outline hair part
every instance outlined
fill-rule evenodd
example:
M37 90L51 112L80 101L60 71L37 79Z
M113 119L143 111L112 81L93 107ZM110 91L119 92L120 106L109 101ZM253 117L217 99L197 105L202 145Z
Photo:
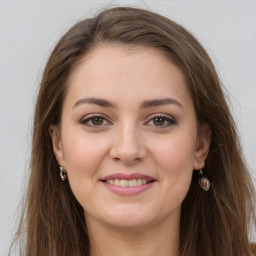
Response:
M52 256L63 255L89 255L89 244L83 210L75 198L68 184L61 182L58 172L58 164L54 156L49 129L50 125L60 125L63 102L68 89L68 80L75 65L85 56L101 45L114 45L132 47L147 47L158 49L171 61L179 67L185 77L188 89L193 101L199 124L205 121L212 129L212 141L205 168L207 176L211 182L211 188L206 194L193 179L189 191L182 205L179 252L181 256L212 256L216 255L237 256L252 256L249 244L249 231L255 223L255 193L251 179L242 155L235 125L224 95L219 79L212 62L207 53L193 36L181 26L170 20L158 14L145 10L126 7L118 7L103 11L93 18L83 20L74 25L59 41L51 54L44 71L35 110L31 162L31 171L26 202L24 212L18 232L18 237L24 229L26 233L24 255L48 255Z

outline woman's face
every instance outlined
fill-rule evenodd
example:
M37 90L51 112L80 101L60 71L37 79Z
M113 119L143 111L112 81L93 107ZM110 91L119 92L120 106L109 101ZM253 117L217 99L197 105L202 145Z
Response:
M204 160L207 154L209 143L205 136L198 136L195 111L181 71L158 51L150 48L141 48L131 49L114 46L103 46L96 49L84 58L75 66L68 82L69 86L67 94L64 101L60 128L52 127L52 135L54 151L59 164L68 172L68 181L75 196L83 208L87 223L91 222L123 228L135 228L150 227L164 221L170 222L179 220L181 204L187 193L190 185L193 169L200 169L204 164Z

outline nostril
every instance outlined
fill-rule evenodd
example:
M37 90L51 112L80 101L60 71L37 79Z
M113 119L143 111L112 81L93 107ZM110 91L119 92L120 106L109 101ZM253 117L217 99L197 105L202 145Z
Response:
M121 130L119 134L117 131L117 136L114 140L110 151L110 154L113 159L137 161L141 159L145 154L145 149L144 144L141 140L141 137L138 136L136 129L132 128L134 130L130 131L131 127L129 123L129 126L123 127L122 132Z

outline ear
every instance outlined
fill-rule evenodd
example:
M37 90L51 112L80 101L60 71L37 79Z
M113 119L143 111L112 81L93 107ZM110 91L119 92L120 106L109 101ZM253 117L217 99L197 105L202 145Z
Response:
M203 123L201 124L200 125L200 129L197 141L195 152L194 160L194 164L193 166L194 170L199 170L205 166L205 161L208 155L211 142L211 128L209 124L207 123Z
M50 135L52 140L53 151L56 159L59 165L60 165L64 166L65 164L64 157L63 148L61 140L60 128L58 126L54 125L50 125L49 130Z

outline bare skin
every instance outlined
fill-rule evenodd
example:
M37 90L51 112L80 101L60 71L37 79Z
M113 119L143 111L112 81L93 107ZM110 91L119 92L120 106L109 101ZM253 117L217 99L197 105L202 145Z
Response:
M143 48L131 49L108 45L99 47L81 60L74 68L69 80L69 88L64 102L61 123L61 127L52 126L50 129L56 158L68 173L68 179L73 193L83 208L90 242L91 256L140 255L176 256L179 242L179 229L181 205L189 188L193 171L202 168L209 150L210 140L210 128L203 124L198 135L198 126L192 100L186 86L185 80L181 71L158 51L150 48ZM142 183L145 176L149 177L144 185Z
M90 256L99 256L97 255L106 256L115 256L119 255L126 256L136 255L147 256L153 256L157 255L162 256L176 256L177 254L179 237L178 236L179 226L176 222L174 227L172 223L167 224L164 222L153 228L148 230L129 230L125 229L121 230L112 229L107 226L104 228L100 228L101 232L97 234L97 228L96 230L97 223L93 223L92 227L89 227L90 238L91 252ZM104 247L101 245L104 244Z

